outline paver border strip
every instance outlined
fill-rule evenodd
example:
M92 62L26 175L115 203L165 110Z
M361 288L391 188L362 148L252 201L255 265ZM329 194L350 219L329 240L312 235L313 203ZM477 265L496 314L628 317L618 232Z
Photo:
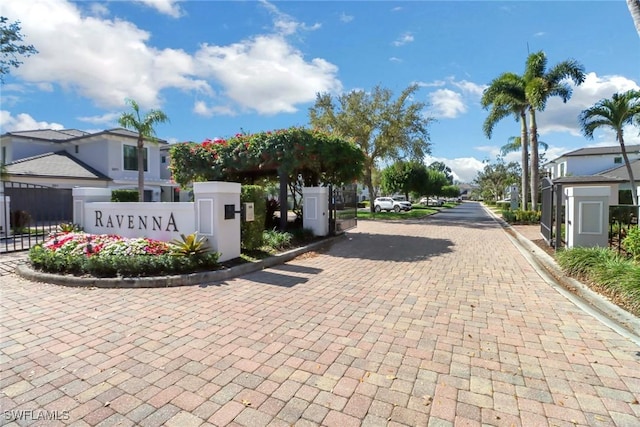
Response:
M227 269L178 275L128 278L127 277L109 278L79 277L68 275L60 275L41 272L33 269L27 263L16 266L16 274L23 278L34 281L72 287L119 288L159 288L200 285L214 282L218 282L257 271L287 262L307 252L323 249L346 235L341 234L320 241L257 261L239 265Z

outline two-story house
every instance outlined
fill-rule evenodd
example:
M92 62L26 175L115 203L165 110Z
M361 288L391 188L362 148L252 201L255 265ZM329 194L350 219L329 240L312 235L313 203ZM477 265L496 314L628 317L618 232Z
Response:
M567 185L589 186L598 185L606 185L611 187L611 204L617 204L619 199L619 191L631 190L629 177L619 144L610 146L583 148L566 153L542 166L549 177L556 183ZM625 146L637 186L640 182L640 145L627 145Z
M121 128L116 128L95 133L89 133L73 129L61 130L39 130L10 132L0 135L0 161L4 166L5 180L24 183L37 184L56 188L91 187L107 187L115 189L137 189L137 133ZM163 140L148 141L144 141L144 176L145 182L144 201L174 201L175 186L165 174L166 165L162 164L162 158L167 152L161 149L169 144Z
M543 167L551 179L561 178L567 176L584 176L595 175L601 172L624 166L624 162L619 144L614 146L583 148L566 153L555 159L545 164ZM640 159L640 145L627 145L626 149L629 160L632 163Z

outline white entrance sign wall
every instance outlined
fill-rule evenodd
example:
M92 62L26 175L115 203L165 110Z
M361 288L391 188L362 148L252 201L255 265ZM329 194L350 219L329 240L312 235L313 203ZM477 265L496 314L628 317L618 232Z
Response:
M188 235L196 232L206 238L211 250L220 253L220 262L240 257L240 184L224 182L203 182L194 184L194 202L120 202L116 203L110 202L111 190L107 188L74 188L72 192L74 200L74 223L82 227L86 232L96 234L115 234L125 237L145 237L165 241L180 239L181 234ZM228 212L235 213L234 218L225 219L225 207Z
M567 201L565 208L565 228L567 247L608 247L609 198L611 190L610 186L583 186L581 187L565 187L564 191Z
M200 234L207 237L213 250L220 253L220 262L239 257L241 253L241 246L240 223L241 219L240 210L240 199L241 187L240 183L220 182L195 182L193 186L196 213L195 217L196 227ZM225 209L233 213L233 218L225 218Z
M303 195L303 224L304 228L312 230L315 236L326 236L329 232L329 224L328 187L303 187L302 191Z

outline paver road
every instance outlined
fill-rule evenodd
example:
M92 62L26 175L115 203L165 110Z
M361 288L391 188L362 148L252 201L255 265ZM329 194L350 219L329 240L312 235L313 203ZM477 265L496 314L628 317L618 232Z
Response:
M28 282L11 275L2 279L1 346L1 423L25 426L34 415L58 417L51 425L190 426L206 425L449 426L638 426L640 414L640 348L573 305L542 280L503 231L476 203L467 203L427 219L393 222L359 222L358 227L324 253L308 254L284 265L221 283L169 289L76 289ZM6 419L20 417L16 424Z

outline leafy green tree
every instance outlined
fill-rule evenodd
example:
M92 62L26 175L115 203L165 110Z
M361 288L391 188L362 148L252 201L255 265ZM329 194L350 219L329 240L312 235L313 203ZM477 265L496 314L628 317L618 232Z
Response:
M447 177L444 173L433 169L427 169L428 177L427 184L423 193L428 196L443 196L443 188L449 184Z
M493 80L483 94L481 101L482 106L486 109L491 107L489 114L482 127L487 138L491 138L493 129L498 122L504 118L510 116L514 116L520 122L521 140L521 201L523 210L527 210L528 193L527 190L529 181L528 172L528 148L529 144L526 113L529 106L525 92L526 83L523 77L513 73L504 73Z
M403 162L405 161L399 161L386 168L382 171L381 182L382 190L387 194L402 193L408 201L410 193L416 193L421 194L426 187L428 179L427 168L421 163L417 161Z
M0 15L0 51L1 55L0 62L0 83L4 83L4 75L9 73L11 67L18 68L22 62L18 60L18 54L26 57L38 53L33 45L28 45L20 44L23 40L24 36L21 32L20 22L18 21L12 23L8 23L8 18Z
M525 94L529 107L529 140L531 149L530 168L532 209L537 210L539 179L539 148L536 115L536 111L544 111L549 97L558 96L566 103L572 95L572 88L566 79L572 80L575 85L583 84L585 78L584 67L575 60L566 60L559 63L547 70L547 58L542 50L529 55L527 59L524 76L525 84Z
M142 117L137 102L131 99L127 99L127 103L131 106L133 112L123 112L119 118L118 123L124 128L132 130L138 133L137 144L138 180L138 194L140 203L144 200L144 140L147 139L156 142L154 125L158 124L168 122L169 118L165 113L159 110L151 110Z
M364 180L370 195L374 196L373 173L378 161L393 159L421 159L430 152L430 148L428 127L433 120L425 115L423 111L425 104L413 101L412 96L418 89L417 84L407 87L394 101L392 91L377 86L370 92L356 90L340 95L335 99L328 93L318 94L314 106L310 108L310 122L312 126L336 134L341 137L353 139L365 155ZM374 207L372 203L370 207L372 212Z
M638 206L638 199L637 190L633 173L627 153L624 141L624 127L627 125L635 125L640 127L640 91L636 90L631 90L621 93L614 93L611 99L606 98L599 101L593 106L585 110L580 114L579 121L583 133L588 139L593 139L594 131L600 128L610 128L616 133L616 139L620 144L622 154L629 177L631 189L633 204Z
M446 165L446 164L442 162L436 161L437 162L432 162L428 167L429 169L433 169L441 172L445 174L449 183L453 185L453 176L451 168Z
M458 186L454 185L447 185L443 187L442 188L442 194L444 197L451 198L456 198L460 196L460 189Z
M505 189L510 185L517 183L521 172L517 163L513 162L507 163L500 157L493 163L486 163L484 169L478 173L474 182L479 188L480 192L485 199L496 200L504 198Z

